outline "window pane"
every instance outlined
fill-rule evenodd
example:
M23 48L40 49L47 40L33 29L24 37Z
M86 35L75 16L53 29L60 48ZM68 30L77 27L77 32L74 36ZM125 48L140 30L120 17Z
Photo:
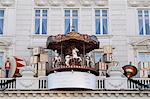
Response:
M107 34L108 32L107 23L107 19L103 19L103 34Z
M0 52L0 67L2 67L4 62L3 58L3 54L5 53Z
M40 34L40 19L35 19L35 34Z
M149 14L147 10L144 11L145 17L145 30L147 35L150 34L149 21Z
M142 17L142 11L138 11L138 16L141 17Z
M43 16L47 16L47 10L43 10Z
M65 10L65 16L70 16L70 10Z
M143 32L143 20L141 19L139 19L139 29L140 35L141 35L145 34Z
M0 17L4 17L4 10L0 10Z
M108 17L107 16L107 10L102 10L102 16Z
M95 21L96 25L96 34L100 34L100 19L96 19Z
M3 34L3 24L4 22L3 21L5 20L1 19L0 20L0 34Z
M100 16L100 10L95 10L95 16Z
M47 34L47 19L42 19L42 34Z
M99 60L100 62L102 57L101 53L97 52L95 52L95 63L99 62Z
M71 16L78 16L78 11L77 10L73 10L72 13L73 15Z
M70 19L65 19L65 33L71 32L70 31Z
M73 25L72 26L74 27L71 27L75 30L72 31L78 32L78 19L73 19Z
M150 62L150 53L139 53L139 60L143 62Z
M40 16L40 10L35 10L35 16Z

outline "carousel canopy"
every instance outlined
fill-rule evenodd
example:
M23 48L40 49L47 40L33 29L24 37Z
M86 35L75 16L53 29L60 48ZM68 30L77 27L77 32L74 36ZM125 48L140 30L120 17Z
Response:
M67 53L68 55L69 51L70 50L71 50L76 47L78 50L79 48L80 53L87 53L93 50L94 49L98 49L99 47L99 42L96 36L92 35L91 36L86 34L80 34L76 32L70 32L66 34L59 34L55 36L50 36L48 37L46 45L48 49L57 50L58 53L65 53L63 54Z

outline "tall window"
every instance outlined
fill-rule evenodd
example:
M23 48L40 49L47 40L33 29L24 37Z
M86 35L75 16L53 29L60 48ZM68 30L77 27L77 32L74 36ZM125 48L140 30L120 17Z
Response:
M108 16L107 12L109 12L105 9L100 9L102 10L95 10L95 24L96 34L108 34Z
M47 10L41 9L43 10L39 9L37 10L35 10L35 34L47 34Z
M64 14L65 18L65 33L67 33L73 31L78 32L78 10L65 10L65 16Z
M3 52L0 52L0 67L2 67L4 62L4 56L3 58L4 54Z
M3 33L3 29L4 21L4 10L0 10L0 35L4 34Z
M149 10L138 10L138 15L139 29L139 34L142 35L150 35L150 19L149 21L150 15L148 14L150 14Z

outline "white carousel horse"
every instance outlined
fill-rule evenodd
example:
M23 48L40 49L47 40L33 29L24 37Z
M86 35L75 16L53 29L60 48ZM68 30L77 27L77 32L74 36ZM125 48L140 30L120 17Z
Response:
M87 54L85 59L86 61L86 66L89 67L94 67L94 62L92 58L91 59L91 54Z
M75 47L72 51L72 58L75 59L79 59L79 63L80 62L82 61L81 57L78 56L77 53L78 52L80 51L76 48Z
M66 66L70 66L69 63L70 59L71 59L70 55L66 55L65 58L65 62Z
M55 50L55 56L53 62L53 67L56 67L56 65L59 65L57 64L61 62L61 58L57 52L57 50Z

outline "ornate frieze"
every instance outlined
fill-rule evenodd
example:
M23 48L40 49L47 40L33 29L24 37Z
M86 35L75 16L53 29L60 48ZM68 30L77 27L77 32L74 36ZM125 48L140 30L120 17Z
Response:
M95 4L95 5L100 6L106 6L108 4L108 0L94 0Z
M10 6L14 4L15 0L0 0L0 3L4 6Z
M93 4L97 6L106 6L108 4L108 0L34 0L35 4L38 6L47 6L45 5L58 6L62 5L71 6L77 6L75 5L79 4L83 6L91 6Z
M48 3L48 0L34 0L34 1L37 6L44 6L48 5L49 1Z
M80 0L81 5L86 6L90 6L92 4L91 0Z
M67 98L68 96L71 97L89 97L87 98L91 99L96 96L96 98L98 94L102 99L103 99L107 97L113 97L111 96L115 97L113 96L120 98L123 96L124 97L131 99L133 97L144 97L145 99L149 99L149 93L150 95L149 91L142 91L142 93L139 93L139 91L119 91L121 90L115 91L77 91L73 92L69 91L45 91L41 90L43 91L16 91L18 92L14 91L6 91L5 93L1 93L0 96L1 97L18 97L22 98L30 96L32 99L32 97L34 98L38 96L39 98L44 99L48 95L53 99L57 97Z
M61 4L62 0L49 0L50 5L55 6L59 6Z
M76 4L76 0L64 0L65 5L70 6L75 6Z
M146 7L150 6L150 0L128 0L128 5L132 7Z

